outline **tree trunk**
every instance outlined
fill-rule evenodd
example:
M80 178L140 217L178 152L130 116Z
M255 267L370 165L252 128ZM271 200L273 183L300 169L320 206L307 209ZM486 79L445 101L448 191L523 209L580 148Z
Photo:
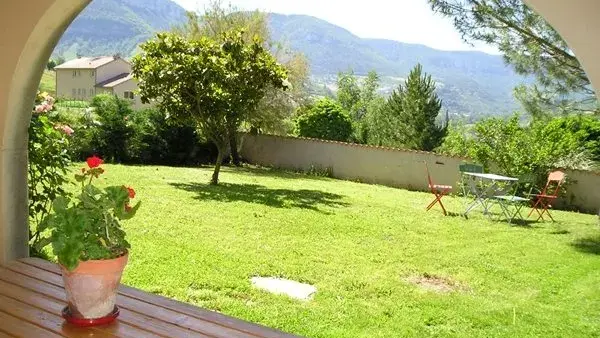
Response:
M241 166L241 159L238 150L237 133L234 131L230 131L229 134L229 140L231 156L231 161L234 165L238 167Z
M218 146L218 152L214 170L212 176L212 178L210 184L213 185L218 185L219 179L219 174L223 158L224 150L222 146Z

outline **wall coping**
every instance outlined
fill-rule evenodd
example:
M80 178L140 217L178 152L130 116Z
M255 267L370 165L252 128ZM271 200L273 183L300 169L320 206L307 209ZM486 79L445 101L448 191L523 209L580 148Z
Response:
M378 146L346 142L320 139L304 137L292 136L286 136L270 134L257 134L243 133L241 134L252 136L264 136L273 138L286 139L304 140L318 143L331 144L336 144L353 147L369 149L375 149L408 153L422 154L429 155L461 159L467 161L472 161L472 159L467 157L437 153L433 152L416 150L401 148L382 146Z

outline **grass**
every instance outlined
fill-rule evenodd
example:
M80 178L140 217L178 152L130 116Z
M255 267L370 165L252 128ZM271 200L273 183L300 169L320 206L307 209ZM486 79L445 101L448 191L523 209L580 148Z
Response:
M50 94L51 96L55 96L56 90L56 81L55 83L56 76L54 71L46 70L44 70L39 86L39 90L42 92L46 92Z
M596 216L554 211L557 223L534 223L527 227L491 221L475 212L469 220L452 216L444 217L438 209L425 213L424 208L432 198L430 194L262 169L224 169L219 187L208 186L211 169L107 165L104 184L133 184L143 204L137 216L125 224L133 250L122 282L142 289L293 333L314 337L389 337L393 336L488 337L597 337L600 333L600 301L598 285L600 278L600 231ZM248 281L251 276L279 276L316 285L318 292L312 301L303 302L253 289ZM440 293L419 287L409 282L432 276L458 287L452 292ZM445 197L447 207L456 213L463 210L463 200Z

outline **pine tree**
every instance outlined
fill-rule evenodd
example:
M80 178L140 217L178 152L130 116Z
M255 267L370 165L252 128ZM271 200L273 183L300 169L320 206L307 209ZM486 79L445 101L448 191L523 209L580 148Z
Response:
M535 77L537 84L532 86L521 85L516 90L516 97L522 102L525 109L535 117L549 111L562 112L585 111L593 110L599 112L598 104L591 84L581 65L565 41L556 30L522 0L428 0L434 11L451 19L464 40L468 43L482 42L497 47L508 64L512 65L517 73Z
M436 93L435 83L431 76L423 73L422 67L419 63L413 68L404 84L399 85L389 98L386 103L370 120L372 124L369 143L374 144L430 151L441 145L447 131L447 120L445 126L440 126L436 123L436 119L440 112L442 104Z

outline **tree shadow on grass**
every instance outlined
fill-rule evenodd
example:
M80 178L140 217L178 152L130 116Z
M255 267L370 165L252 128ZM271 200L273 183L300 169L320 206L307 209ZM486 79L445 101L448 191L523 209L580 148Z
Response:
M310 175L305 173L299 172L295 172L291 170L287 170L267 167L260 167L244 166L242 167L225 167L223 171L228 171L234 173L243 173L251 176L260 177L282 178L289 179L299 179L322 180L330 180L330 178L321 176Z
M595 236L591 237L580 238L570 244L576 249L581 252L586 253L600 255L600 236Z
M264 186L253 184L240 184L220 183L216 186L199 183L171 183L170 185L183 190L196 193L195 199L200 200L208 200L226 202L231 202L240 201L264 205L277 208L298 208L316 211L324 213L329 213L320 209L322 207L345 207L350 204L342 201L343 196L337 194L329 193L317 190L311 190L303 189L299 190L283 189L272 189Z

